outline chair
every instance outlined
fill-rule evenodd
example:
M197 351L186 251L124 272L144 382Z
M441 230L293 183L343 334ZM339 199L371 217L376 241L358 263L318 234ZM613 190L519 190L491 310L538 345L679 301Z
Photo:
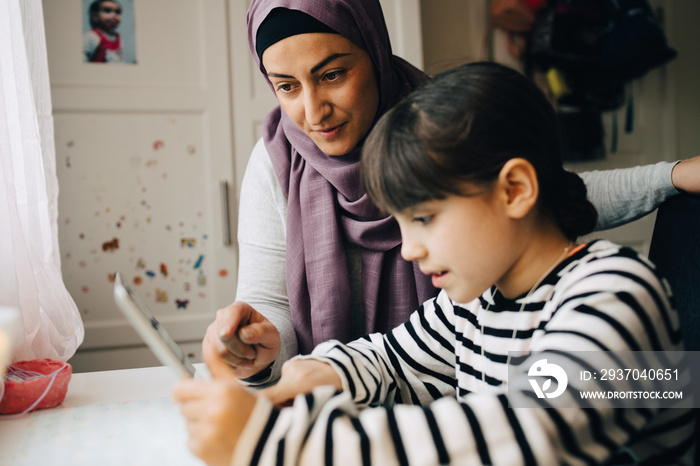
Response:
M689 351L700 351L700 196L681 194L670 199L663 203L658 211L650 246L649 257L669 282L676 298L676 305L684 335L685 349Z
M649 259L657 265L660 272L667 278L675 296L680 323L684 336L684 343L686 351L700 351L700 196L682 194L665 201L658 210L650 247ZM696 432L700 427L700 409L695 409ZM700 445L696 445L695 456L695 464L700 465ZM694 385L700 383L696 371Z

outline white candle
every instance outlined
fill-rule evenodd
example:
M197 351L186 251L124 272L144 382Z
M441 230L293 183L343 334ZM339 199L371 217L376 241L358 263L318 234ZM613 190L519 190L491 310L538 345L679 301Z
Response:
M7 366L9 363L11 352L11 344L9 336L5 330L0 329L0 379L4 376Z
M17 337L16 333L20 328L20 317L19 310L14 307L10 307L0 306L0 379L4 376L7 366L11 361L13 349L13 339Z

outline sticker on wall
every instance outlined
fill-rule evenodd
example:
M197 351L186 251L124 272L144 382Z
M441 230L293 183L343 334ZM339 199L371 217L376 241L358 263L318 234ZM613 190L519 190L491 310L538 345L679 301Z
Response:
M148 270L144 273L150 278L154 278L156 276L155 272L151 271L152 270Z
M135 286L141 285L142 281L142 278L140 276L136 276L133 278L133 282Z
M176 303L177 309L187 309L187 305L189 304L189 300L187 299L175 299Z
M155 297L156 302L166 303L168 300L168 296L167 291L161 289L157 287L155 291L156 295L156 299Z
M206 278L202 270L200 270L199 273L198 278L197 276L198 285L203 286L207 285L206 284Z
M228 270L226 269L220 269L219 272L219 276L222 278L226 277L228 274Z
M161 263L160 266L160 270L161 274L165 277L168 277L168 269L166 265L167 264Z
M115 237L112 240L104 242L102 245L102 250L105 252L112 252L118 249L119 247L119 239Z
M196 246L197 242L196 238L182 238L180 243L181 247L185 247L192 248Z
M193 268L196 269L198 269L201 265L204 258L204 256L202 255L200 255L195 263Z

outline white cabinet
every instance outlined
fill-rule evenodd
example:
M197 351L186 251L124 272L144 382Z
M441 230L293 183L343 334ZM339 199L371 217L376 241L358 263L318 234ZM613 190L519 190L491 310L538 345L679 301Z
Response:
M229 222L222 213L221 182L234 187L232 147L230 83L225 0L151 0L134 2L136 64L85 64L82 59L82 2L78 0L45 0L44 7L54 116L59 192L59 239L64 280L85 322L85 341L72 361L76 371L81 371L81 360L94 361L101 350L113 355L115 350L142 346L140 339L122 317L112 299L113 275L118 270L145 300L152 311L178 341L200 341L216 310L234 299L237 268L235 241L227 245L223 234ZM102 369L143 366L152 360L148 352L117 351L126 360L106 364Z

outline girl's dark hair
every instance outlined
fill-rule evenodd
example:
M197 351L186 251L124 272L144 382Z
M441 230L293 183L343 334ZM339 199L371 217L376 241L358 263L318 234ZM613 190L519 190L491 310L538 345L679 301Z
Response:
M554 109L541 91L532 81L513 69L491 62L482 62L463 65L436 76L384 115L375 126L364 145L361 162L362 184L377 207L389 212L399 212L424 201L444 198L448 195L465 195L464 182L486 187L496 180L501 169L509 159L520 157L529 161L535 168L540 188L539 205L552 213L565 235L572 240L593 230L597 220L597 211L587 199L586 187L578 175L564 170L561 159L561 145L559 125Z

